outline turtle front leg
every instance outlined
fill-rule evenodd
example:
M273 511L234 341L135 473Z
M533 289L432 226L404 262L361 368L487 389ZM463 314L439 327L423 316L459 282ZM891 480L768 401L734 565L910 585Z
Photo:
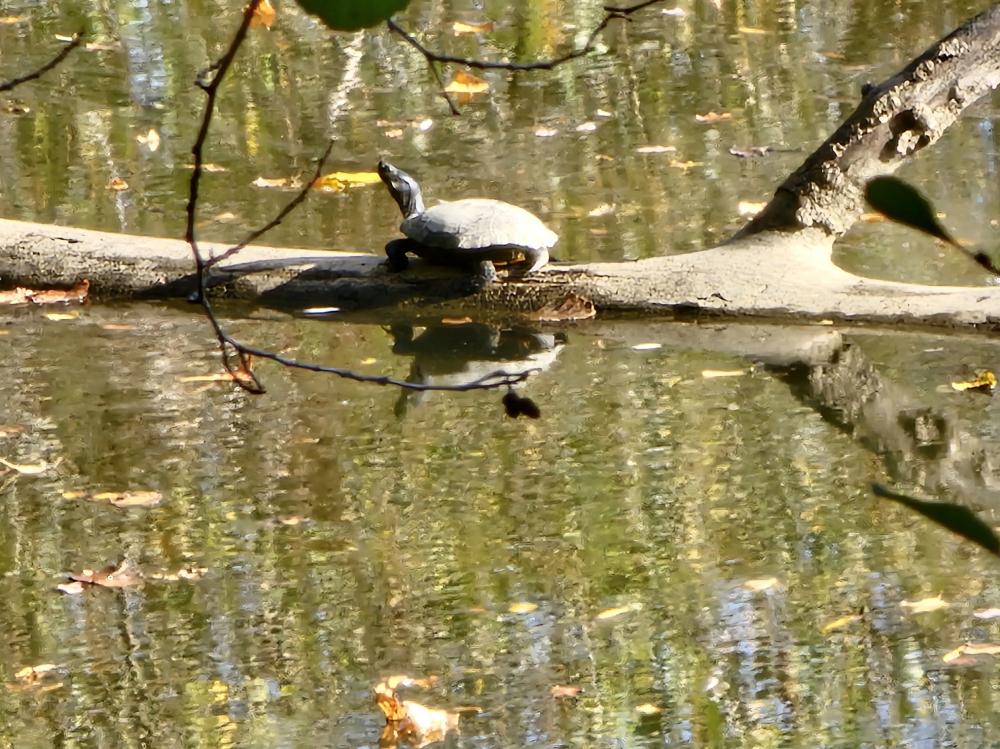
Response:
M406 239L397 239L391 241L385 245L385 251L387 258L387 264L390 272L400 272L406 270L410 264L406 254L410 247L410 241Z
M498 280L498 274L492 261L488 260L482 260L476 264L475 271L472 280L473 291L478 292L483 290Z

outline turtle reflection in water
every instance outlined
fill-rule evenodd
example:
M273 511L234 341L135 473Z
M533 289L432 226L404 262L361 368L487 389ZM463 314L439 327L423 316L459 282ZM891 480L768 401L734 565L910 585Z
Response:
M413 357L407 381L429 385L447 386L464 384L500 370L514 375L529 371L544 371L553 365L567 340L564 333L543 333L528 329L500 327L482 323L430 326L418 331L411 324L399 323L388 328L393 340L392 352L397 355ZM395 408L396 416L404 415L409 405L421 404L429 393L418 391L402 391Z
M425 208L418 183L409 175L383 160L378 163L378 172L404 216L400 229L406 238L390 241L385 247L389 269L398 272L408 268L407 253L412 253L432 263L469 268L474 271L477 286L484 287L498 278L494 264L517 267L527 273L537 270L549 261L549 250L559 237L528 211L512 204L492 199L476 198L439 203L429 208Z

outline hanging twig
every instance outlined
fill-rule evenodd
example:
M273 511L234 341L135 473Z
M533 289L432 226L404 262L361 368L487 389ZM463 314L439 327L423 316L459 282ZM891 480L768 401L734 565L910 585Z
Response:
M196 290L192 300L200 304L212 326L220 347L223 365L235 384L247 391L257 395L266 391L251 367L253 358L270 360L287 367L330 374L354 381L393 386L415 391L433 390L458 392L509 387L527 380L537 369L514 373L496 371L469 382L452 385L440 385L410 382L384 375L367 375L343 368L300 361L275 352L249 345L230 336L216 315L208 296L208 276L211 268L234 256L250 243L276 226L306 199L310 190L320 176L333 146L332 138L319 160L313 177L271 221L251 233L242 241L217 256L205 258L198 247L195 228L200 182L203 171L203 153L216 103L219 88L248 32L253 16L261 0L252 0L245 8L242 21L229 47L221 58L200 75L197 84L206 93L207 99L201 124L192 150L194 165L190 179L185 238L191 249L196 267Z
M83 30L76 33L61 51L51 60L36 70L23 76L8 81L0 84L0 92L8 91L26 82L37 79L50 70L57 66L76 48L81 44L83 36Z

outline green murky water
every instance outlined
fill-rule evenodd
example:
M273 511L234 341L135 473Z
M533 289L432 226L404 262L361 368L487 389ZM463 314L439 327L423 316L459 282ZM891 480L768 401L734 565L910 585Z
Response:
M201 378L219 368L208 326L186 305L87 305L72 319L49 319L44 309L7 309L0 317L0 458L35 473L0 476L0 746L122 746L375 747L383 723L371 690L387 674L437 675L436 686L405 695L433 707L475 706L446 745L474 747L982 747L995 743L997 674L991 656L944 658L963 642L998 642L996 565L983 554L868 494L872 480L924 495L970 500L995 523L997 408L987 396L954 393L948 383L996 363L997 343L984 337L809 328L609 321L562 330L451 326L446 329L309 319L263 310L229 310L233 331L298 357L438 382L499 366L544 366L526 388L545 414L533 423L504 418L497 393L422 396L261 366L269 394L255 398ZM225 93L208 159L226 170L207 177L203 236L229 240L281 206L289 194L250 185L255 178L302 174L330 134L338 139L330 169L368 169L383 154L418 173L433 197L500 194L534 209L562 234L564 259L637 257L689 250L718 241L740 223L738 201L759 201L855 104L862 81L883 77L982 4L978 3L682 2L683 18L652 11L604 36L609 52L543 75L489 76L491 90L449 118L421 60L383 33L331 38L283 3L277 28L256 33ZM179 235L199 95L190 80L219 51L240 10L235 3L44 4L0 2L0 78L48 57L55 33L70 33L83 21L103 44L9 99L29 112L0 114L0 208L4 216L137 233ZM601 15L596 3L417 3L404 20L437 44L467 54L541 56L590 28ZM936 198L956 234L988 244L997 210L994 111L984 104L906 174ZM268 239L271 244L379 250L399 221L382 189L317 195ZM871 273L922 280L982 281L921 237L880 225L862 225L843 242L843 262ZM126 559L144 574L144 585L66 595L55 590L68 574ZM161 492L157 507L116 508L92 495L129 489ZM451 21L486 16L506 23L484 39L450 34ZM801 148L747 161L728 151L753 144ZM15 674L40 663L57 666L31 685ZM155 152L135 139L153 127L162 139ZM555 685L583 687L576 699L554 699ZM922 613L911 604L938 597L948 605ZM732 116L711 125L693 119L710 111ZM107 189L120 176L129 190Z

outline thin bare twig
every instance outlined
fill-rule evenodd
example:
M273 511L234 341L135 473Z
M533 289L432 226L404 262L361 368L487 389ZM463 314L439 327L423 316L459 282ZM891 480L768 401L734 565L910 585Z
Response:
M24 83L38 78L61 63L70 53L82 43L83 35L83 31L77 32L64 48L52 59L44 65L32 72L25 75L0 84L0 92L8 91Z
M331 137L324 152L318 160L315 171L311 179L305 184L301 190L272 220L262 227L249 233L242 241L220 254L205 261L204 266L206 270L231 257L236 254L252 242L280 224L297 206L305 200L316 181L321 177L323 169L335 142Z
M530 62L512 62L481 60L439 53L429 49L401 27L391 17L387 22L388 28L398 35L419 52L430 62L445 64L455 64L482 70L492 70L496 69L514 71L549 70L569 61L583 56L592 51L598 36L614 20L628 20L630 16L636 12L664 0L646 0L634 6L621 8L609 6L603 7L606 15L591 32L583 46L553 58Z
M212 326L219 344L223 365L236 385L256 395L266 391L252 368L253 358L270 360L287 367L330 374L354 381L393 386L416 391L436 390L457 392L510 387L526 380L537 370L533 369L518 373L509 373L499 370L469 382L452 385L440 385L410 382L384 375L367 375L343 368L304 362L267 350L248 345L230 335L216 316L208 295L208 271L217 264L235 255L248 244L276 226L306 199L314 183L320 176L333 147L332 138L318 161L314 176L270 222L249 234L244 240L215 257L204 258L197 244L195 228L200 181L203 170L203 153L216 103L219 88L248 32L252 18L261 0L252 0L245 8L241 24L223 56L200 76L197 85L206 93L207 99L201 125L193 148L194 166L190 180L185 239L191 248L195 263L197 289L193 300L201 305Z

